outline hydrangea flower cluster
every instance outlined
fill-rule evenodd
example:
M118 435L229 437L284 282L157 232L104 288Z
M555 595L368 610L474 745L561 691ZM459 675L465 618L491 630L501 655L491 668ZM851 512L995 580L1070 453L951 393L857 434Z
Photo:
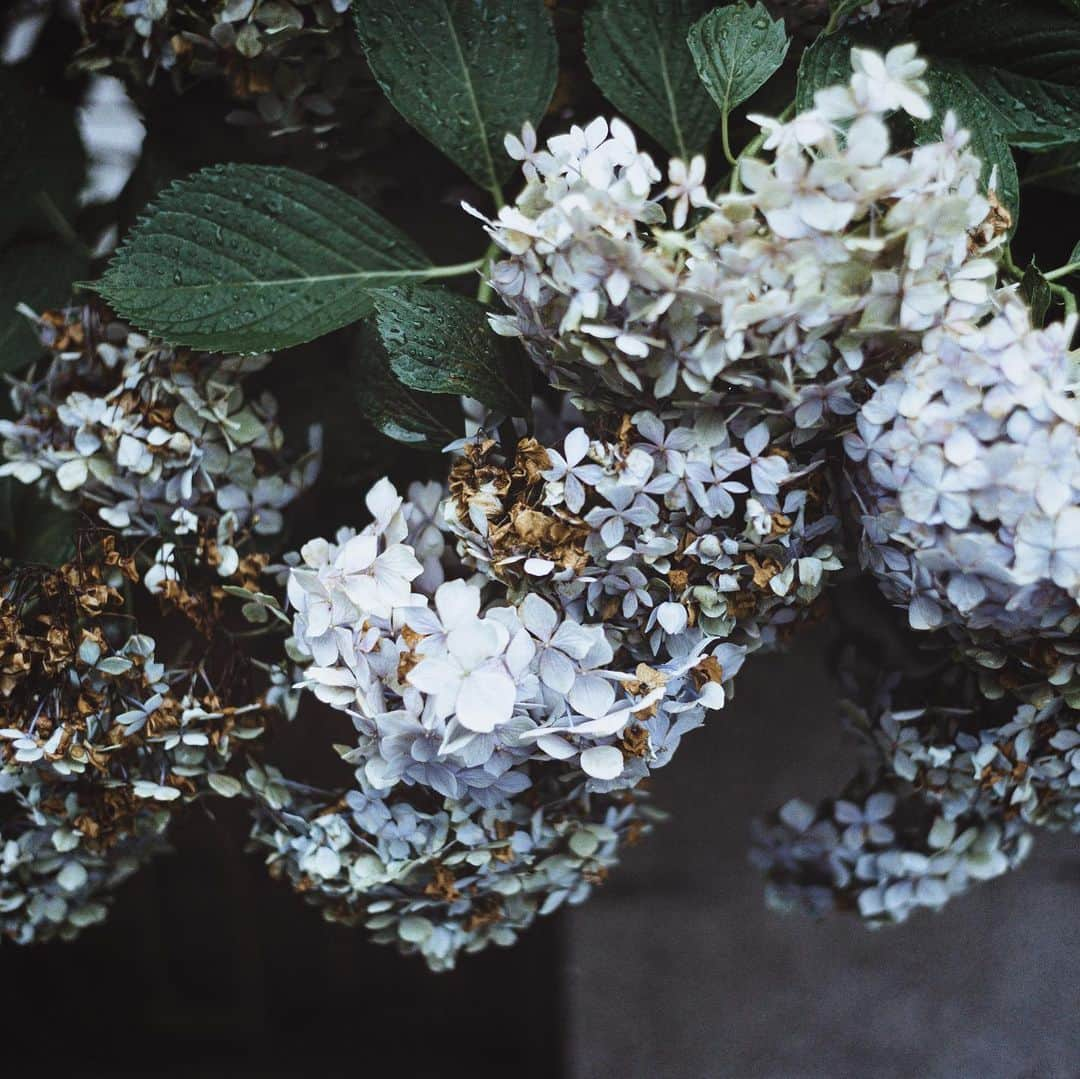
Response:
M839 799L824 801L817 809L799 800L787 803L770 821L757 822L754 860L767 874L770 899L778 906L819 914L834 910L854 911L871 924L902 921L917 907L937 908L975 883L1016 867L1031 847L1036 828L1080 830L1080 713L1058 697L1044 707L983 699L972 674L961 667L931 668L919 677L880 673L857 649L843 671L856 699L848 704L848 720L870 757L863 772ZM874 672L870 679L858 678L860 666Z
M0 772L0 937L21 945L55 939L71 940L84 929L103 921L115 890L154 855L166 849L164 834L170 814L151 802L133 812L125 835L111 835L104 843L81 829L95 806L85 804L82 794L69 787L32 786L26 790L11 787L11 777Z
M484 433L499 420L481 416L476 434L456 444L446 490L413 488L405 500L384 480L367 495L372 524L307 543L289 562L288 593L294 616L291 656L303 664L302 686L352 718L356 739L338 753L357 770L349 800L383 804L365 842L376 847L398 834L392 806L410 818L439 799L453 820L533 810L554 784L566 796L589 799L634 786L725 698L747 653L782 638L841 567L828 457L816 436L849 421L879 376L939 327L976 319L988 308L995 265L983 254L997 242L991 204L976 188L980 167L950 118L941 143L891 155L885 117L893 110L928 116L921 62L905 47L882 57L856 49L851 83L818 94L815 109L786 124L762 120L773 162L745 161L739 175L747 190L709 197L702 162L671 163L668 189L653 195L660 173L623 123L599 120L538 146L531 128L507 140L508 153L522 161L527 187L487 228L509 257L493 269L493 285L514 314L492 317L497 331L520 338L555 389L568 392L558 416L545 413L541 440L524 436L510 449ZM347 906L371 915L371 880L358 883L340 854L358 839L327 795L316 792L307 808L255 838L276 850L295 886L319 896L352 895ZM412 945L432 934L432 956L480 945L487 937L416 927L406 906L374 925ZM991 839L960 832L942 842L963 865L978 863Z
M13 383L11 397L18 419L0 421L3 457L0 474L45 486L58 505L86 508L125 537L197 537L205 539L205 556L223 578L233 576L241 562L238 547L246 534L274 534L282 529L282 509L314 480L319 464L319 432L313 428L309 453L293 461L285 456L273 396L250 397L243 392L242 380L268 363L269 356L210 356L165 347L117 322L104 323L94 310L85 308L34 316L50 355L44 367ZM177 576L174 542L165 542L144 580L152 592Z
M723 705L725 688L741 665L743 650L727 643L712 647L703 633L688 634L654 666L617 664L618 632L601 623L584 623L533 592L515 606L484 605L483 581L445 580L427 594L412 590L424 571L418 554L436 557L435 548L414 545L431 527L426 517L382 480L366 498L374 521L359 533L340 532L335 543L315 539L302 548L301 561L289 574L288 594L295 613L293 650L313 662L304 671L304 684L327 704L352 712L359 740L345 758L361 766L363 780L381 791L414 783L450 798L470 798L490 808L530 787L530 770L541 761L581 770L591 791L631 785L671 757L683 733L701 724L705 708Z
M233 702L236 692L213 686L211 656L171 671L155 657L155 640L130 629L118 613L124 604L117 589L124 576L137 579L131 559L120 555L107 536L98 557L87 554L57 569L20 568L0 576L0 934L22 943L58 935L67 938L104 917L108 894L152 854L164 848L164 835L172 810L204 793L236 796L242 784L227 772L238 746L261 735L267 709L262 700Z
M261 734L263 705L259 702L233 705L215 690L207 664L171 671L155 657L155 640L143 634L117 634L119 620L111 616L124 605L117 588L122 574L135 575L131 562L108 549L103 563L84 558L55 570L19 571L3 576L0 596L0 697L5 702L0 733L0 774L18 786L32 785L39 777L47 782L100 785L114 792L123 803L146 798L162 804L196 796L202 789L234 794L238 788L224 773L236 744ZM87 821L87 828L101 830L102 822Z
M1034 330L1026 306L1007 296L999 313L981 325L952 327L927 336L922 349L879 386L857 415L857 430L845 438L862 528L861 557L890 599L907 608L910 625L917 630L949 629L970 659L983 670L987 690L1001 695L1002 683L1042 703L1056 693L1077 694L1077 631L1080 626L1080 420L1075 362L1068 351L1076 320Z
M1000 817L988 820L973 814L952 819L937 813L918 795L902 784L880 775L871 780L859 779L843 796L815 807L798 799L785 804L770 822L758 824L752 860L767 874L767 899L774 908L821 915L836 911L854 911L870 926L903 922L918 909L938 909L976 883L996 877L1021 863L1031 848L1031 835L1020 820Z
M367 927L376 942L393 944L406 954L420 954L434 971L452 968L459 954L476 952L492 944L507 946L540 915L583 901L615 863L618 849L647 833L658 814L634 796L616 798L570 791L556 782L546 781L526 798L484 807L474 800L439 799L420 789L390 793L362 784L342 795L322 792L286 780L275 768L254 766L247 775L258 802L253 841L265 853L272 875L287 878L330 921Z
M493 286L514 313L492 318L497 332L520 337L547 378L587 411L656 409L658 404L701 411L723 407L728 416L742 409L749 426L772 415L794 429L794 444L856 411L852 396L866 372L916 343L935 326L973 316L985 306L997 269L972 234L992 213L978 186L981 167L952 116L945 120L942 139L905 153L892 152L886 118L894 110L925 119L931 111L914 46L899 46L885 56L855 48L851 82L817 92L814 107L786 123L759 117L772 160L743 159L737 174L745 190L708 195L702 161L671 163L666 189L653 192L662 175L623 122L600 120L555 137L541 150L530 128L507 145L522 161L528 183L513 205L503 208L487 230L508 257L494 267Z
M842 567L823 456L806 454L806 464L793 464L782 446L772 445L768 423L725 425L715 413L657 413L644 410L622 418L617 430L593 439L583 427L571 428L556 450L529 439L519 442L513 463L504 463L495 443L485 438L466 444L451 470L445 517L463 563L519 593L530 592L573 615L602 623L638 662L684 655L708 638L723 638L745 650L776 642L818 599L828 578Z
M1067 827L1080 832L1080 714L1059 697L1040 709L1030 703L1018 706L996 726L987 713L991 709L958 686L950 686L948 703L908 709L895 708L887 691L861 716L865 732L871 737L891 771L920 791L925 799L939 806L946 819L954 820L972 811L987 819L1003 812L1020 818L1029 825L1053 828ZM964 707L965 695L971 703Z

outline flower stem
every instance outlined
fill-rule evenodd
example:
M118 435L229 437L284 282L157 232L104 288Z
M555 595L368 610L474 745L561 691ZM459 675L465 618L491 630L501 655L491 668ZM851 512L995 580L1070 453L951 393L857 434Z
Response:
M1073 273L1080 271L1080 261L1074 261L1043 274L1044 278L1048 281L1053 281Z
M1065 309L1066 315L1075 315L1077 312L1077 303L1076 298L1071 290L1062 285L1050 284L1049 287L1052 293L1060 299Z
M480 302L486 304L492 299L492 288L487 276L490 272L490 266L499 250L498 245L492 240L480 261L480 266L482 274L475 298Z
M435 266L422 271L416 272L415 276L427 279L446 278L466 275L483 267L485 260L482 258L463 263L444 266Z
M737 164L737 160L732 153L729 138L729 114L726 109L722 111L721 128L722 147L724 155L730 165L735 168Z
M475 298L480 302L486 304L490 301L492 294L492 289L486 277L482 276ZM505 204L500 187L495 183L488 189L494 203L496 215ZM486 269L490 264L499 249L497 245L493 240L488 246L481 260L481 267Z

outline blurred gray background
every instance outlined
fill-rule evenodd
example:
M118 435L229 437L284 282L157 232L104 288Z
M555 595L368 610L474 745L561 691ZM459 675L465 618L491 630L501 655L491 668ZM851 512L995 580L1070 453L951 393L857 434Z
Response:
M768 912L763 906L761 877L746 861L750 819L797 795L812 801L838 791L855 769L854 747L837 720L836 688L828 669L829 642L814 632L783 657L758 657L741 673L735 701L683 742L673 766L656 774L655 803L673 814L563 925L566 987L564 1005L569 1079L710 1079L729 1076L741 1079L915 1079L1064 1079L1080 1076L1080 852L1075 835L1043 835L1025 867L957 899L940 914L924 914L897 928L868 932L850 918L815 921Z

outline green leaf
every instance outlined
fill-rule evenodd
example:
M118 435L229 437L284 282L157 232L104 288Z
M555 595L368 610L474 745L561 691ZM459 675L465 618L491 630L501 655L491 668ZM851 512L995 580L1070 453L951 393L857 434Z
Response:
M800 59L797 78L796 105L797 112L803 112L814 108L814 96L817 91L830 86L847 83L851 76L851 49L856 43L847 33L835 33L829 36L820 37L804 51Z
M1080 240L1074 247L1070 256L1066 264L1076 264L1080 263Z
M959 57L970 63L1005 69L1017 74L1064 84L1080 84L1080 19L1050 0L964 0L939 8L931 7L919 25L920 43L925 50L939 55ZM1080 0L1074 0L1073 12L1080 12Z
M694 24L689 33L688 44L700 77L722 114L726 116L758 90L782 64L790 44L782 20L773 20L760 1L753 6L742 2L716 9Z
M1007 208L1012 216L1014 230L1019 216L1019 181L1013 156L1005 136L1000 130L998 115L966 71L952 64L931 65L926 74L933 114L930 120L915 122L916 141L921 144L940 139L942 121L947 111L953 110L964 128L971 133L970 149L983 161L982 182L987 185L996 167L996 192L999 199Z
M35 329L29 320L15 309L21 301L37 311L66 304L72 293L72 282L85 275L89 262L83 254L59 243L43 241L11 245L0 254L0 373L15 370L26 365L40 354L41 349Z
M464 421L459 399L455 396L419 393L403 385L392 372L388 355L375 328L364 325L361 329L350 365L355 399L366 418L384 435L417 448L437 450L464 434Z
M515 416L529 413L528 372L522 353L508 339L497 336L489 327L485 309L475 301L445 289L402 286L379 291L375 298L377 327L394 374L403 385L428 393L466 395Z
M976 88L993 114L994 127L1012 144L1027 149L1053 148L1080 142L1080 88L1060 85L1015 74L1008 71L964 64L958 67ZM940 71L944 65L940 61L934 66Z
M1050 284L1032 261L1025 271L1020 283L1020 293L1027 303L1031 312L1032 326L1041 327L1044 323L1046 314L1051 304L1052 296Z
M550 20L541 0L354 0L355 23L370 67L389 100L405 119L476 181L489 190L497 189L515 168L502 147L506 132L518 133L525 122L539 123L553 95L558 71L558 51Z
M24 226L33 225L37 231L50 231L42 211L42 201L47 200L61 215L71 216L85 170L85 155L76 125L74 109L66 102L49 97L41 87L32 65L6 66L0 64L0 130L3 134L3 149L0 153L0 246Z
M173 184L158 197L112 259L105 274L94 287L125 319L171 343L213 351L256 351L280 349L308 341L361 318L372 310L371 290L403 280L443 275L405 235L358 201L326 183L290 169L247 165L212 166Z
M708 9L707 0L603 0L585 13L585 51L589 67L603 95L623 114L659 142L670 154L686 159L704 149L719 120L709 92L701 82L687 40L691 27Z

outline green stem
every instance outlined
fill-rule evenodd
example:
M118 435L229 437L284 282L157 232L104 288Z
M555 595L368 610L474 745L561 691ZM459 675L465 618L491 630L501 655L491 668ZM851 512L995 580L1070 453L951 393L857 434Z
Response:
M737 164L737 159L733 156L730 145L729 136L729 114L727 110L722 110L721 133L723 153L729 164L734 168Z
M490 265L499 250L498 246L493 240L489 245L480 261L482 270L482 274L475 298L481 303L486 304L492 299L492 289L487 276L490 272Z
M487 304L492 298L492 289L486 277L482 277L475 297L480 303ZM505 205L500 187L495 183L488 189L494 203L496 215ZM487 272L487 268L499 249L493 240L488 246L481 260L481 267Z
M482 268L484 264L484 259L477 259L469 262L444 266L437 266L421 271L413 271L411 275L427 279L432 279L462 276Z
M1080 271L1080 261L1075 261L1043 274L1046 281L1053 281L1073 273Z
M1056 295L1060 299L1064 306L1067 315L1073 315L1077 313L1077 303L1076 298L1071 290L1062 285L1050 284L1049 287L1052 293Z

